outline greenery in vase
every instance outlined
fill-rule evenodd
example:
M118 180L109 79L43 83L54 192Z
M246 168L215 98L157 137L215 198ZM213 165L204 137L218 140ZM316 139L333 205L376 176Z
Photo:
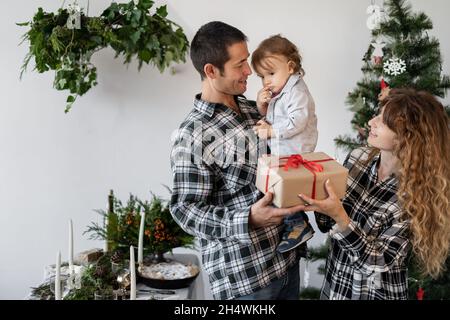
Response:
M143 209L145 212L145 221L144 244L148 246L151 252L158 252L163 253L171 250L176 247L191 247L194 242L194 237L186 232L176 223L171 214L169 208L168 203L153 194L153 198L150 203L146 202L143 203Z
M32 57L34 57L36 70L40 73L55 69L54 87L58 90L67 90L71 93L67 98L66 113L69 111L76 98L84 94L97 84L97 70L90 60L94 53L109 46L115 51L117 57L122 54L126 63L130 63L134 57L139 61L138 70L142 67L143 63L152 63L162 72L174 62L185 62L185 58L189 44L182 28L177 24L167 18L167 9L165 5L156 9L155 13L151 14L150 10L155 2L151 0L139 0L121 4L113 2L99 17L88 17L82 10L80 28L69 28L67 24L70 14L68 10L61 8L55 13L46 13L39 7L31 22L17 23L21 26L31 27L23 36L23 41L29 41L29 51L25 58L22 68L21 77Z
M145 212L144 234L143 245L144 254L170 251L176 247L188 247L193 245L194 237L186 233L173 219L171 215L166 201L157 196L153 195L151 201L142 201L131 194L125 205L118 199L114 197L113 201L114 207L109 213L104 210L94 210L98 213L108 222L103 225L98 223L92 222L84 233L90 234L90 239L100 239L107 240L110 245L109 251L120 251L127 259L129 256L129 245L138 246L141 215ZM110 227L112 221L114 228Z
M136 197L131 194L125 205L123 205L121 201L112 195L109 195L113 208L109 208L108 212L101 209L94 210L103 217L104 224L92 222L82 234L89 234L89 239L100 239L105 240L109 243L108 251L119 251L124 254L127 259L129 256L129 249L130 245L137 246L138 242L140 218L142 207Z

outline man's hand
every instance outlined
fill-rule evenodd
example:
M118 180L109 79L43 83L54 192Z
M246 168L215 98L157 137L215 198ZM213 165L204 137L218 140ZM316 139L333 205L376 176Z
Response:
M268 87L266 86L259 91L257 95L257 102L256 100L258 110L261 115L264 116L266 115L267 111L268 104L271 98L272 94Z
M266 139L273 138L275 135L273 131L272 126L264 120L259 120L256 125L256 126L253 127L253 130L257 136L261 139Z
M302 210L303 205L300 205L288 208L276 208L271 205L273 197L273 193L267 192L264 197L257 202L251 206L250 210L249 219L249 224L255 228L262 227L266 227L279 225L286 216L293 214Z

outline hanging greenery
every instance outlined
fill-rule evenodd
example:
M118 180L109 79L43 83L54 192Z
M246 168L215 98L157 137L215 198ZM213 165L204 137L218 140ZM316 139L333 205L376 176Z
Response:
M56 70L54 86L57 90L69 90L70 94L67 98L66 113L69 111L77 97L82 95L97 84L97 70L90 60L94 53L109 46L116 52L116 57L123 55L125 64L129 64L134 57L139 61L138 69L140 70L144 62L155 66L162 72L173 63L185 62L185 58L189 44L182 28L177 24L167 18L167 6L161 6L151 15L150 10L154 4L153 0L139 0L121 4L113 2L99 17L89 17L81 10L61 8L55 13L46 13L39 7L31 22L17 23L21 26L30 26L29 31L24 34L22 42L29 41L30 46L22 67L21 76L34 56L36 71L42 73L51 70Z

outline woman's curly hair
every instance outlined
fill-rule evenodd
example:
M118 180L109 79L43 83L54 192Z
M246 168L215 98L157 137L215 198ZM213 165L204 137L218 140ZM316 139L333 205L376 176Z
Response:
M382 103L384 108L383 115L383 121L396 135L394 151L400 162L398 196L405 213L405 218L410 220L411 239L414 257L419 263L422 273L436 278L445 268L444 264L449 252L450 240L450 143L449 120L442 104L433 96L426 92L403 88L391 90L389 95Z

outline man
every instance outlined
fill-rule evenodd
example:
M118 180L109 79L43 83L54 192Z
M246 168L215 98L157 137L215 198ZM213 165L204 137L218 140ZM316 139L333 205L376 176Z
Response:
M246 36L236 28L221 22L210 22L200 28L192 40L190 53L193 64L200 74L202 82L201 93L196 95L193 109L181 125L175 137L171 157L173 176L173 190L170 207L172 215L182 228L199 239L204 267L209 276L212 293L215 299L298 299L299 283L298 255L295 250L282 254L276 252L282 230L281 222L284 217L298 211L298 207L283 209L271 207L272 194L262 195L255 187L257 160L251 153L255 151L250 134L255 138L252 128L260 118L256 106L240 96L247 90L247 77L252 73L247 60L249 56ZM245 158L234 159L236 150ZM244 136L244 143L234 143Z

